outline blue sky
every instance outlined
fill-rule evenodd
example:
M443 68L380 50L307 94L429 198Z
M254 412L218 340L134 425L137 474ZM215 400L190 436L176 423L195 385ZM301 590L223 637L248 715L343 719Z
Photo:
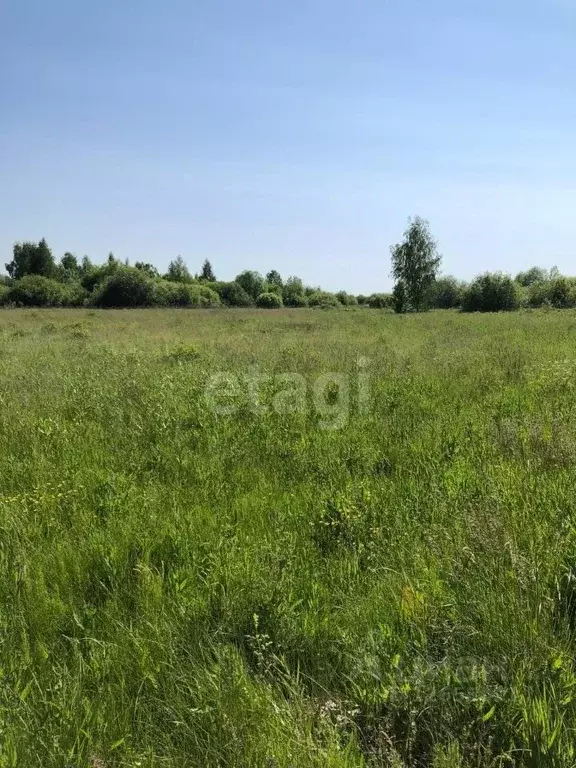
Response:
M8 261L14 240L46 238L58 257L67 249L101 262L110 250L123 259L151 261L161 268L180 253L194 272L208 256L220 278L231 278L242 269L277 270L329 288L368 292L390 288L389 244L400 240L408 215L429 217L444 256L443 271L466 279L486 269L518 270L536 263L576 274L576 6L572 0L304 0L183 0L81 3L76 0L7 0L0 10L0 262Z

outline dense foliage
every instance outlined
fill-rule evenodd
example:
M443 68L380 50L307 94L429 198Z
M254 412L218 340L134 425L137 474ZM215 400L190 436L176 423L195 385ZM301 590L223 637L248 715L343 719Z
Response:
M231 281L218 281L210 260L204 260L199 274L192 274L181 256L171 261L164 275L153 265L139 260L132 266L118 260L111 253L103 264L95 264L86 256L81 260L67 251L57 263L46 241L18 243L14 245L12 261L6 264L7 275L0 277L0 306L93 307L110 308L165 307L197 308L218 307L305 308L365 307L405 313L433 309L459 309L466 312L495 312L526 308L550 307L559 309L576 308L576 278L563 276L554 268L550 270L533 267L513 277L499 273L484 273L467 284L449 275L438 275L440 257L426 221L418 217L409 223L403 243L392 248L393 273L396 278L393 292L355 296L343 290L333 293L306 284L297 276L282 277L277 270L270 270L265 276L254 270L244 270Z
M432 236L428 222L418 216L413 220L409 220L403 242L391 247L392 267L392 275L396 279L398 288L396 294L395 307L398 312L403 312L409 310L419 311L426 307L426 294L436 278L441 261L436 242Z
M283 307L282 298L280 294L270 291L268 292L264 292L259 295L256 300L256 306L260 308L267 309L277 309Z
M511 311L518 308L520 301L518 287L509 276L496 273L487 273L476 278L464 291L462 299L462 307L464 311L473 312L477 311L482 312Z

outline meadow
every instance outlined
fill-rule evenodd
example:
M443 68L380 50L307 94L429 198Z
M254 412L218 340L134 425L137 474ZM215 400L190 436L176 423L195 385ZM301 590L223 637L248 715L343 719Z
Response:
M402 315L352 307L329 310L170 310L0 309L0 767L85 768L307 768L517 766L565 768L576 765L576 433L576 314L570 310L475 315L449 311Z

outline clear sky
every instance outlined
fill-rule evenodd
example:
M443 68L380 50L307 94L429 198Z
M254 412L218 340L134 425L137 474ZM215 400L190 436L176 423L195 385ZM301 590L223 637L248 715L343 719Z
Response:
M489 268L514 272L536 263L576 274L576 3L572 0L190 0L99 0L7 0L0 4L0 262L8 261L14 240L46 238L59 258L66 249L102 262L110 250L123 259L151 261L161 268L180 253L194 272L208 256L219 278L230 279L243 268L294 274L328 289L371 292L390 288L389 244L400 240L408 215L419 214L429 219L444 256L443 271L466 279Z

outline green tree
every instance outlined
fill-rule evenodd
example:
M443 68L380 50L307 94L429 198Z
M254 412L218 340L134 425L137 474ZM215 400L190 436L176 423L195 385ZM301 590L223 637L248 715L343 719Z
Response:
M462 311L467 312L490 312L509 311L517 309L519 305L519 288L509 275L498 273L486 273L475 278L465 290L462 299Z
M229 283L223 283L219 285L219 294L223 302L229 306L242 307L253 306L253 299L238 282L231 282Z
M165 276L165 279L175 282L187 283L192 282L192 277L184 261L180 255L175 260L171 261L169 265L168 270Z
M65 293L65 286L54 280L38 274L29 274L16 281L9 289L7 300L19 306L60 306L64 303Z
M151 278L159 278L159 273L155 266L149 263L137 261L134 266L134 268L139 270L145 273Z
M216 282L216 277L210 262L207 258L203 264L200 276L200 280L201 279L211 282Z
M265 292L266 287L264 278L259 272L255 271L245 270L235 278L235 282L239 284L250 297L254 300L262 293Z
M59 281L67 283L71 282L78 281L80 277L80 268L76 256L69 252L66 252L57 266L55 276Z
M516 282L525 287L528 287L535 283L544 281L548 279L548 271L540 267L535 266L523 272L518 273L515 278Z
M418 216L408 222L408 227L404 234L404 242L391 247L392 265L392 275L398 282L403 282L406 302L404 308L419 311L424 307L426 292L429 287L434 281L440 265L441 257L438 253L436 242L431 234L429 225L427 221Z
M5 265L6 270L11 278L17 280L27 275L39 275L50 278L54 277L58 271L51 251L44 237L39 243L28 242L16 243L13 248L13 260Z
M281 289L283 286L283 282L282 278L280 274L277 270L270 270L266 275L266 282L271 286L275 286Z
M79 269L81 276L88 274L95 268L90 259L87 255L83 256Z
M349 294L345 291L338 291L335 295L340 303L344 306L349 306L358 304L357 298L353 295Z
M77 274L79 273L79 267L77 259L75 255L67 251L61 259L61 265L64 270Z
M305 297L305 290L303 282L299 277L291 276L286 281L282 289L282 295L285 306L299 307L307 304L307 301Z
M116 259L112 253L110 253L106 262L102 265L93 265L87 255L83 259L80 271L80 281L82 285L88 292L92 292L99 285L103 283L105 279L119 271L120 269L124 268L120 261Z
M394 306L393 299L390 294L379 293L377 294L373 294L368 297L361 297L366 299L361 303L366 303L370 308L379 309L385 309Z
M95 306L104 307L116 307L120 308L131 307L143 307L153 304L154 292L154 283L145 272L131 267L121 266L98 286L93 296L92 301Z
M431 284L426 294L426 306L441 309L447 309L459 307L461 303L464 287L454 276L445 276L437 279Z

